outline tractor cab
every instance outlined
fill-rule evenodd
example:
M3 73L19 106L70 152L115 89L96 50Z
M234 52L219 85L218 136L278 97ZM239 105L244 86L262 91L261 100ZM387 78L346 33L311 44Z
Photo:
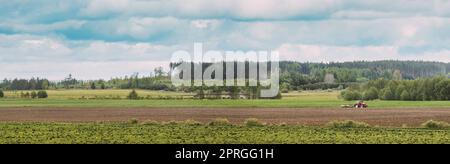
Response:
M359 101L355 104L354 105L353 107L356 108L368 108L368 106L365 102L364 104L364 101Z
M341 105L342 108L349 109L363 109L368 108L368 106L365 102L361 100L362 101L359 101L352 105L350 104L345 105Z

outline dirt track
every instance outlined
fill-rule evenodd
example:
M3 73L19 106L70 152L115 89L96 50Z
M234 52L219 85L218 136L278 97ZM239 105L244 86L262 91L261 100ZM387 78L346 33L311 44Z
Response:
M288 109L284 108L270 109L251 109L247 108L221 109L206 109L184 108L164 108L160 109L146 108L115 109L105 108L56 108L52 109L40 108L0 108L0 122L96 122L103 121L120 122L135 118L143 121L147 120L164 121L177 121L191 119L204 122L208 122L216 118L226 118L234 123L240 123L249 118L257 118L263 122L272 123L281 123L311 125L322 125L330 121L337 120L354 120L363 121L374 125L387 126L401 126L405 124L409 126L416 126L430 119L450 122L450 109L381 109L359 110L333 109Z

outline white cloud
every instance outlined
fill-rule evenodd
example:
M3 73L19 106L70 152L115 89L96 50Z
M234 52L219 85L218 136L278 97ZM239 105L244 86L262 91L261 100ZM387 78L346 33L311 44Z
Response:
M58 59L63 60L68 57L72 52L72 50L59 40L26 35L0 35L0 50L1 62L12 62L28 60L39 61L44 61L50 59Z
M182 18L191 18L195 19L212 18L252 19L282 19L321 14L330 12L330 9L335 9L341 4L341 0L304 0L300 1L296 0L214 0L191 0L187 3L183 0L153 0L149 1L135 0L119 0L115 1L103 0L92 0L80 11L81 15L89 17L108 16L108 14L116 14L120 13L128 15L153 16L172 16Z
M97 64L107 74L124 75L119 71L114 69L121 63L125 67L130 67L129 71L143 69L134 67L140 61L164 62L168 60L172 52L179 50L190 50L194 42L203 42L206 49L221 50L280 50L286 59L293 59L301 61L339 61L400 59L449 61L450 37L450 1L444 0L427 1L423 0L252 0L123 0L31 1L26 3L18 0L4 1L0 7L0 63L6 63L17 70L2 71L2 74L16 73L26 75L17 71L39 70L51 74L61 72L77 72L75 67L91 68L79 70L90 77L89 70L93 70ZM52 66L56 71L37 69L41 62ZM25 63L31 67L21 67L18 63ZM50 63L66 63L67 67ZM27 76L43 72L28 72ZM113 67L109 72L107 67Z
M382 19L391 18L408 17L405 14L396 12L384 12L380 11L362 10L363 11L357 10L341 10L343 11L338 11L332 14L330 17L334 19L366 19L364 20L371 19Z
M17 77L21 78L40 77L46 77L53 80L61 80L68 74L72 74L81 79L92 79L103 78L107 79L111 77L129 75L136 72L148 75L156 67L163 66L167 69L171 53L183 47L157 45L146 43L130 43L118 42L114 43L99 41L82 41L68 42L53 38L25 35L0 35L0 69L1 70L0 78L6 78Z
M201 19L199 20L192 20L191 22L191 26L196 27L194 28L202 29L215 28L223 24L222 23L220 20L209 20Z
M81 10L81 14L85 16L104 16L108 14L115 13L123 12L127 10L133 2L134 1L128 0L116 0L112 1L108 0L91 0L93 1L89 1L89 2L85 8Z
M154 68L162 66L165 67L169 64L168 62L152 61L116 61L102 62L96 61L98 62L42 62L38 63L34 62L6 63L0 63L0 69L2 69L2 74L0 74L0 79L9 78L22 78L41 77L47 78L50 80L61 80L71 73L75 78L84 80L101 79L109 79L113 77L121 77L137 73L148 76L152 72Z
M337 61L341 62L348 61L366 61L389 60L416 60L431 61L450 62L450 50L445 50L434 52L429 52L422 54L403 54L399 53L399 48L394 46L367 46L363 47L349 46L334 46L312 45L302 45L284 44L277 49L280 54L281 58L285 60L292 60L304 62L333 62Z
M293 60L305 62L320 62L343 61L348 61L363 60L370 61L379 60L394 59L400 57L397 48L395 47L376 46L360 47L351 46L347 47L330 46L312 45L300 45L284 44L278 48L278 50L282 58L286 60Z
M68 21L64 21L48 24L27 24L19 22L13 22L9 21L3 22L0 23L0 28L9 29L13 30L11 31L24 32L35 33L50 32L58 30L77 29L78 29L83 26L86 22L87 21L71 20L66 20Z
M231 14L232 12L234 17L248 19L290 19L298 17L322 16L334 11L340 6L340 2L337 0L304 0L302 1L294 0L237 0L233 2L232 8L229 9Z
M218 18L243 19L260 19L273 20L302 19L317 18L322 19L326 18L363 19L369 18L373 19L391 17L403 17L407 15L424 16L449 16L450 2L446 0L423 1L419 0L363 0L365 1L357 0L189 0L189 4L184 0L118 0L114 1L104 0L93 0L87 2L81 10L81 15L93 17L100 16L108 16L108 14L136 15L153 17L170 16L181 18L203 19L207 18L211 19Z
M171 53L183 47L177 45L169 46L147 43L106 42L102 41L64 41L56 38L26 35L0 35L0 62L19 62L68 61L74 62L93 61L139 61L143 60L166 61L170 58Z
M78 60L99 61L133 61L144 60L163 61L167 61L170 57L172 53L177 49L177 46L169 46L157 45L146 43L132 43L134 44L126 43L111 43L99 41L95 41L90 43L85 47L79 47L75 53L80 59Z
M116 26L117 24L116 34L121 35L129 35L135 38L142 39L143 39L156 36L162 34L160 33L165 33L173 31L177 28L178 28L181 22L178 19L170 17L158 18L151 18L147 17L143 18L134 17L129 19L126 23L122 22L117 22Z

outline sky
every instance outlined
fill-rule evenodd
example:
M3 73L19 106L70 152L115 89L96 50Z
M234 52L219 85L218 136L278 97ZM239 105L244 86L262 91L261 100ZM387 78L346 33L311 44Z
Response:
M79 79L91 79L119 77L138 72L142 75L149 75L155 67L167 67L173 52L181 50L192 51L194 43L204 43L204 50L235 51L279 51L281 59L305 62L339 62L361 60L371 61L378 60L416 60L450 62L450 1L446 0L0 0L0 78L20 78L43 77L53 80L60 80L70 74Z

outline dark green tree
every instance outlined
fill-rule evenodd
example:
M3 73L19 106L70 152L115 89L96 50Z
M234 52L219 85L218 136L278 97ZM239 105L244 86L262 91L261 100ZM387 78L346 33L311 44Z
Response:
M139 99L138 92L137 94L136 90L133 89L129 94L127 97L127 98L131 100L135 100Z
M404 90L400 95L400 100L407 101L411 99L411 97L408 91L406 90Z
M373 100L378 99L378 97L379 93L377 88L373 87L370 88L370 89L363 93L365 94L363 96L364 100Z
M37 96L38 98L43 99L48 98L48 95L46 91L38 91Z
M362 99L362 95L357 91L348 90L344 92L343 95L344 100L348 101L355 100L360 100Z
M449 100L450 92L450 80L448 80L442 79L441 81L437 83L435 87L436 91L437 100Z
M38 95L37 94L35 91L32 91L30 97L31 95L32 100L33 99L37 98Z
M92 82L90 88L93 90L97 89L96 88L96 86L94 82Z
M401 97L402 93L408 88L403 84L401 84L396 88L395 95L395 99L401 99Z
M395 93L391 87L386 87L388 88L384 88L381 92L380 97L382 100L393 100L397 97L395 97Z
M22 98L30 98L30 93L29 92L25 92L22 96Z
M106 89L106 87L105 83L101 83L101 88L102 90Z

